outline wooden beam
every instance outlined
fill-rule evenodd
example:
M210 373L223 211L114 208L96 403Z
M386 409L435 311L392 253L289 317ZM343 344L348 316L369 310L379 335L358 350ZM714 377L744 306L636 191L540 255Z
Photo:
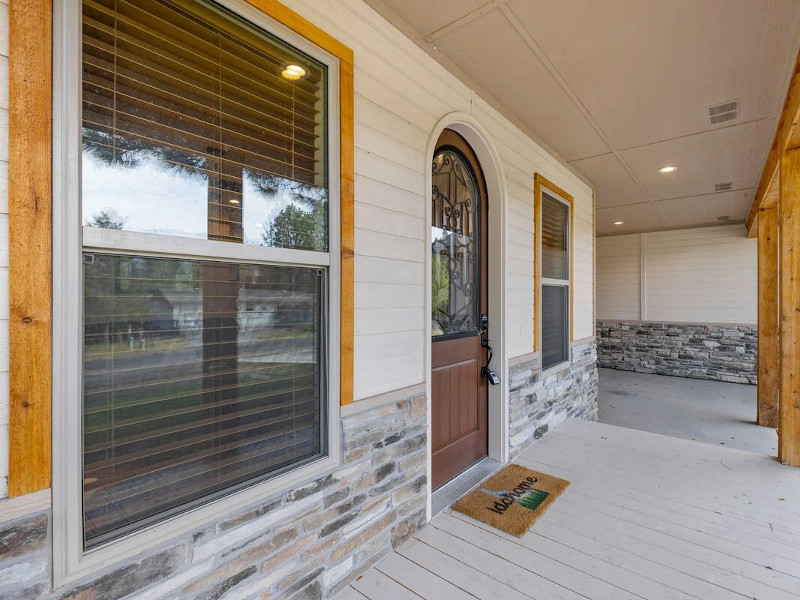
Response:
M781 161L781 193L779 215L780 247L779 251L780 295L780 351L779 362L780 370L778 444L778 451L780 462L800 467L800 149L785 151Z
M341 277L340 300L341 305L340 338L340 404L345 405L353 402L354 398L354 252L355 246L354 227L354 86L352 62L340 61L340 160L341 174L340 211Z
M796 61L774 139L746 223L749 237L754 237L758 234L754 223L758 217L758 211L764 204L764 200L773 184L773 180L780 171L781 157L785 149L792 149L800 146L800 129L797 125L800 120L800 53Z
M778 267L778 208L773 206L769 208L761 208L757 219L758 225L758 384L757 423L762 426L776 428L778 424L779 370Z
M51 77L52 11L50 0L16 0L9 5L9 76L10 80L9 99L9 348L10 393L9 398L9 497L16 497L50 487L51 467L51 206Z
M778 206L780 198L780 168L776 167L766 191L761 201L761 208L773 208Z
M755 213L748 216L747 223L747 237L752 238L758 236L758 217L760 208L771 208L778 205L780 193L780 169L778 164L772 175L769 183L758 204L755 200L751 206L751 212L755 211Z

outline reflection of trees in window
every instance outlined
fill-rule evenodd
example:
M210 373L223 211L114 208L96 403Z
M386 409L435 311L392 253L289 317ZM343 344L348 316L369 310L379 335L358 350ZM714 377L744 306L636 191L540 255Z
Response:
M113 209L109 208L93 214L91 219L85 223L85 226L105 229L122 230L127 221L127 217L122 217Z
M327 229L326 225L327 201L318 201L313 203L309 210L293 205L286 206L270 223L265 222L262 237L264 245L285 248L320 251L327 251Z
M450 275L448 267L449 259L447 256L439 253L433 253L432 258L432 294L433 316L434 327L432 333L435 336L444 334L449 330L450 322Z
M288 197L293 203L283 209L271 221L263 223L262 243L267 246L328 252L328 202L327 189L268 175L256 174L251 179L255 188L267 198Z

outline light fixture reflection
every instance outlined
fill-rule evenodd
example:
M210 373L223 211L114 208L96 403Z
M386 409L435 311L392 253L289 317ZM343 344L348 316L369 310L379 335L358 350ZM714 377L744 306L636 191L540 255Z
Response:
M621 225L625 222L623 221L618 221L614 222L614 225Z
M235 198L231 198L230 200L229 198L229 203L234 204L239 204L240 202L239 200Z
M298 65L292 65L287 66L282 72L282 76L286 79L291 81L295 81L301 78L306 75L305 69Z
M677 170L677 166L665 166L658 169L659 174L660 173L671 173Z

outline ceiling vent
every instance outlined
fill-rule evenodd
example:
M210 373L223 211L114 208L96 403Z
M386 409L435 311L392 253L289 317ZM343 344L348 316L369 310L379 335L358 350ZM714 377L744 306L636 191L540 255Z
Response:
M738 117L739 100L737 99L720 104L708 107L710 121L712 125L714 125L737 119Z
M717 219L719 221L728 221L730 220L730 216L729 215L726 215L722 216L718 216Z
M732 188L732 182L726 182L722 183L719 183L715 184L715 192L723 192L730 191Z

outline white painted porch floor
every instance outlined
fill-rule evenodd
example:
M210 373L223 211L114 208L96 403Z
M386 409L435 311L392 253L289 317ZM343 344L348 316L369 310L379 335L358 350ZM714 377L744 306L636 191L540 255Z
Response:
M516 538L449 509L435 518L399 550L385 558L338 595L336 600L456 599L469 598L513 600L538 599L720 599L797 600L800 596L800 470L780 465L773 457L603 424L568 420L526 451L517 463L572 481L570 486L523 538Z

